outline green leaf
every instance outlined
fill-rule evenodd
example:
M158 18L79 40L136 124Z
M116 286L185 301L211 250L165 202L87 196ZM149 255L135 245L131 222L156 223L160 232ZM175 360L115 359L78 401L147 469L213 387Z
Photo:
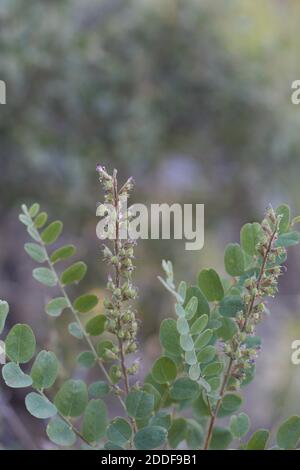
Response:
M108 395L110 391L110 387L108 383L104 381L97 381L89 385L88 390L90 396L94 398L103 398Z
M0 300L0 334L2 333L4 329L7 316L9 312L9 306L7 302L2 300Z
M84 412L82 430L83 435L86 440L91 443L99 441L105 435L108 422L108 418L107 409L105 403L100 399L92 399L88 404Z
M220 306L219 310L221 315L225 317L235 317L236 315L239 311L243 311L244 305L242 298L238 295L229 295L231 296L227 296L220 302Z
M300 416L292 416L283 423L279 427L276 438L277 440L277 444L283 449L294 449L297 447L300 437Z
M300 239L300 233L296 231L294 231L290 232L281 234L275 244L276 247L284 247L286 248L297 245L299 243Z
M210 445L210 449L215 450L223 450L227 448L231 442L233 438L233 437L229 429L216 426L213 431Z
M203 363L207 363L214 359L214 358L216 354L216 350L215 346L211 345L208 345L203 349L198 352L197 355L198 362L201 364Z
M224 289L218 274L214 269L204 269L199 273L198 280L198 285L208 301L221 301L224 296Z
M208 320L208 316L205 314L201 316L192 324L190 331L191 334L194 335L201 333L206 326L207 326Z
M180 344L181 348L185 351L192 351L194 348L194 343L191 335L189 334L183 334L185 335L180 335Z
M108 442L104 444L104 449L107 450L125 450L122 447L110 441L108 441Z
M12 362L10 362L3 366L2 371L2 375L5 382L7 386L14 388L24 388L32 385L32 380L30 376L24 373L16 363Z
M34 334L32 330L28 325L24 324L15 324L10 331L7 336L5 341L6 349L6 353L9 358L14 362L19 363L26 363L30 361L34 355L36 346L36 342Z
M192 406L193 415L200 419L211 416L210 415L210 413L209 408L206 401L204 399L202 393L200 393L196 399L196 400L193 401Z
M281 204L276 210L276 216L281 215L282 218L281 219L279 225L279 235L288 231L290 226L290 221L291 215L289 206L285 204Z
M30 217L34 218L38 213L40 208L40 205L37 203L35 203L30 207L28 212L29 212Z
M239 439L248 433L250 426L250 421L248 416L244 413L240 413L239 415L235 415L231 417L230 422L230 429L234 437Z
M85 352L81 352L77 357L76 360L81 366L85 368L89 368L93 367L96 363L96 359L94 355L91 351L83 351Z
M189 376L191 380L196 381L198 380L201 374L201 372L200 365L196 362L197 363L192 364L189 369ZM197 357L196 356L196 360L197 362Z
M23 246L28 255L34 260L39 263L42 263L46 261L47 257L47 255L45 249L41 246L35 243L27 243Z
M174 419L168 433L168 439L170 446L172 449L176 449L179 444L184 440L186 435L187 423L186 419L182 418L177 418L175 419Z
M145 450L157 448L164 444L166 440L167 436L167 431L165 428L158 426L146 426L137 432L134 438L134 442L136 449L141 450Z
M33 382L33 387L37 389L41 390L49 388L54 384L58 374L58 361L54 353L48 351L42 350L37 356L32 367L30 376L31 375Z
M300 215L297 216L292 219L291 226L292 228L295 224L299 224L300 222Z
M122 445L127 443L131 438L132 434L132 430L130 425L125 419L120 417L116 417L110 424L108 427L106 435L109 440L110 441L118 445L122 446Z
M57 284L57 280L56 276L49 268L41 267L39 268L35 268L32 273L34 278L35 279L41 283L47 286L53 287Z
M34 222L34 226L38 229L42 228L45 224L47 222L48 216L46 212L40 212L42 213L38 214Z
M87 269L87 267L85 263L81 261L75 263L68 268L62 273L61 278L61 282L65 285L71 284L73 283L77 283L85 276Z
M165 356L163 356L158 359L155 362L152 369L152 374L156 382L163 384L172 382L176 377L177 373L177 368L174 362L169 358Z
M68 417L76 417L81 415L85 409L88 401L88 395L87 388L84 382L80 380L74 380L72 379L65 382L59 390L55 396L54 403L57 408L62 415Z
M163 427L168 430L170 428L171 424L171 415L166 410L162 410L160 411L150 419L150 424L152 425L159 426Z
M192 286L187 289L186 301L185 304L185 308L187 307L188 303L192 297L196 297L198 301L197 309L196 313L197 317L198 317L205 314L209 316L210 310L209 304L206 298L199 287L197 286Z
M143 391L131 391L128 395L126 399L126 408L129 416L139 419L149 416L153 409L154 405L154 397L151 395Z
M38 242L40 242L40 236L37 230L33 225L29 225L27 228L27 231L31 238Z
M203 442L204 438L204 435L202 426L196 421L190 418L187 422L186 436L185 436L187 444L190 450L191 449L199 449L199 448Z
M49 422L47 426L46 431L47 435L52 442L60 446L65 446L70 447L74 445L76 441L76 436L71 427L60 418L56 417Z
M246 450L264 450L266 446L267 442L269 438L269 431L264 429L260 429L253 433L253 434L248 443L247 442Z
M224 317L220 319L222 326L217 329L216 332L218 336L218 337L223 339L223 341L227 341L231 339L238 331L238 328L236 323L233 319Z
M197 363L197 359L196 355L195 350L191 350L193 351L186 351L185 354L185 362L189 365L193 365Z
M229 393L225 394L222 400L222 403L218 413L218 417L222 417L227 416L237 411L240 407L243 401L241 395L240 395L236 393Z
M31 392L26 396L25 400L25 404L26 408L30 414L37 418L42 419L47 419L52 417L57 414L57 410L55 406L45 397L35 392Z
M98 303L98 298L96 295L90 294L86 294L76 298L73 304L73 305L75 309L76 310L81 313L85 313L91 311Z
M58 297L53 299L46 305L45 310L47 314L53 317L59 317L64 309L69 307L68 300L64 297Z
M176 321L172 319L166 319L162 321L159 334L160 342L163 348L170 353L176 356L181 356L181 349L179 340L180 340L179 334L176 325Z
M31 225L32 222L30 217L26 215L22 214L21 213L18 217L21 222L25 225L27 226Z
M71 245L66 245L60 248L59 248L52 253L50 258L52 263L55 264L55 263L69 258L75 254L76 252L76 248L75 246L70 244Z
M184 312L185 317L187 320L191 320L193 318L197 311L198 307L198 298L194 296L190 298L185 307Z
M182 304L185 300L187 288L187 285L185 281L181 281L178 287L178 293L181 299L182 299Z
M218 375L223 371L224 365L222 362L216 362L209 364L204 368L203 372L203 376L205 377L209 377L213 376Z
M77 322L71 322L68 326L68 330L70 334L74 337L78 339L82 339L83 338L83 334L82 330L78 324Z
M144 383L143 388L144 391L153 396L154 400L154 411L156 411L160 408L161 402L161 395L159 391L150 383ZM160 385L156 383L157 382L154 382L158 385Z
M219 389L221 380L220 376L216 376L212 377L208 377L207 379L207 382L211 390L211 391L215 391Z
M248 223L243 226L241 230L240 235L241 246L245 253L253 257L257 252L257 246L264 238L264 234L261 225L258 223Z
M245 268L245 257L244 253L239 244L232 243L227 245L225 252L224 259L225 268L227 273L232 276L240 276L244 274Z
M209 329L208 329L201 333L195 341L195 349L197 349L199 350L203 348L208 344L211 339L213 335L213 330Z
M102 314L93 318L88 321L85 327L86 332L91 336L97 336L103 333L105 329L106 319L106 317Z
M63 225L61 221L54 221L47 226L41 234L41 238L43 242L47 245L52 244L57 240L60 235L62 231Z
M177 329L177 331L181 334L187 334L189 331L189 326L188 322L185 317L181 317L179 318L178 318L176 323Z
M186 400L191 400L196 398L200 391L199 386L196 382L187 377L184 377L177 379L173 385L170 391L170 394L171 398L177 401Z

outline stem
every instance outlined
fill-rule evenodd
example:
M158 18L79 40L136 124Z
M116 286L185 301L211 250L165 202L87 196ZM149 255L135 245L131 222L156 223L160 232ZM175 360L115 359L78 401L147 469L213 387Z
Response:
M117 259L117 263L115 266L115 286L119 289L121 285L120 283L121 275L119 267L119 255L120 243L119 208L119 199L117 177L117 173L114 169L113 178L113 186L114 204L116 215L115 230L114 253ZM126 397L129 393L130 388L129 383L129 379L125 362L124 343L122 338L118 337L118 340L120 352L120 363L123 377L124 381L125 391ZM121 313L121 306L119 301L118 303L118 308L119 312L118 321L118 331L121 331L121 327L122 327L120 319ZM131 422L135 433L137 432L137 426L134 418L130 417Z
M204 446L204 450L208 450L212 436L213 431L218 412L221 405L224 394L226 390L227 383L231 375L233 364L234 366L234 359L232 356L229 361L227 369L224 376L219 395L215 408L211 416L206 437ZM265 253L263 259L259 275L257 279L256 288L259 289L265 270L269 254L271 250L274 239L278 229L278 225L276 222L275 228L271 236ZM249 306L246 313L244 323L241 329L241 332L245 331L247 325L252 313L256 297L257 295L253 294L249 303ZM240 344L237 344L234 352L236 352Z

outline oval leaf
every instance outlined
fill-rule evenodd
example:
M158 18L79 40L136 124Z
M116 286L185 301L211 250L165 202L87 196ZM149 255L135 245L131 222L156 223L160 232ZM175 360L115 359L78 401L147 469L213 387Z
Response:
M30 361L34 355L36 346L36 342L34 334L32 330L28 325L24 324L16 324L10 331L7 336L5 341L6 349L6 353L9 358L14 362L19 363L26 363Z
M64 297L58 297L53 299L46 305L45 310L47 314L51 316L56 317L60 316L63 310L69 306L67 299Z
M100 399L92 399L88 404L84 412L82 428L82 432L84 437L87 441L91 443L99 441L105 435L106 431L108 418L107 417L107 409L105 403Z
M166 440L167 436L167 431L165 428L158 426L146 426L137 432L134 438L134 442L136 449L140 450L144 450L157 448L164 444Z
M57 417L53 419L48 423L46 431L47 435L52 442L60 446L66 446L70 447L74 445L76 441L76 436L71 427L60 418Z
M131 391L128 395L126 399L126 408L129 416L139 419L149 416L153 409L154 405L154 397L151 395L143 391Z
M46 397L42 396L35 392L31 392L26 396L25 400L25 404L26 408L30 414L37 418L42 419L47 419L52 417L57 414L57 409Z
M74 380L72 379L65 382L55 396L54 403L57 408L62 415L68 417L76 417L81 415L85 409L88 401L88 395L87 388L84 382L80 380Z
M161 324L159 335L161 346L167 351L175 356L181 356L181 349L179 340L180 338L177 329L176 325L176 321L172 319L164 319Z
M56 276L49 268L41 267L42 268L37 268L33 270L33 275L34 279L47 286L52 287L56 285L57 284L57 280Z
M163 384L172 382L176 377L177 373L177 369L175 363L169 358L165 356L163 356L158 359L155 362L152 369L152 373L154 380L158 383L159 383Z
M41 234L41 238L43 242L47 245L54 243L58 238L62 231L63 225L61 221L55 221L53 222L47 226Z
M254 256L257 252L257 246L264 238L264 234L261 225L258 223L246 223L242 228L240 234L240 240L242 249L250 256Z
M18 365L13 362L11 362L3 366L2 371L2 375L5 382L7 386L14 388L24 388L32 385L32 381L31 377L23 372Z
M105 329L106 320L105 316L101 314L93 318L88 321L85 327L86 333L90 335L91 336L97 336L103 333Z
M95 295L91 294L87 294L79 297L75 300L73 305L75 309L76 310L81 313L85 313L91 311L98 303L98 297Z
M187 377L184 377L177 379L172 388L171 389L170 394L173 399L178 401L183 400L187 400L196 399L200 391L199 386L196 382Z
M204 269L199 273L198 280L198 284L201 290L209 302L210 301L221 301L224 296L224 289L218 274L214 269Z
M248 443L246 447L246 450L264 450L266 446L267 442L269 438L269 431L264 429L260 429L253 433L253 434Z
M121 446L126 443L131 439L132 434L132 430L130 425L125 419L120 417L116 417L110 424L107 430L107 438L112 442L116 444Z
M277 443L281 449L295 449L297 446L300 439L300 416L292 416L281 425L278 430L276 438L277 438Z
M46 252L44 248L38 244L34 243L27 243L23 246L28 255L34 260L39 263L42 263L46 261L47 257L47 256Z
M85 276L87 269L87 267L85 263L81 261L75 263L68 268L63 272L61 277L61 281L63 285L67 285L73 283L77 283Z
M226 248L224 258L224 262L226 271L229 275L234 276L240 276L244 274L245 268L245 256L239 244L230 243Z
M66 245L60 248L59 248L52 253L50 258L52 263L54 264L57 262L67 259L72 256L76 253L76 247L73 245Z
M31 375L33 382L33 387L40 390L46 389L51 387L54 383L57 377L58 373L58 361L54 353L48 351L42 350L37 356L31 370Z

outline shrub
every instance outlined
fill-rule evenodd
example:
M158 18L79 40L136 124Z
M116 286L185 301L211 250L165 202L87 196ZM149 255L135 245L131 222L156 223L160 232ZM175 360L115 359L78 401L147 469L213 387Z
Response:
M134 306L137 291L132 282L135 240L120 238L121 226L130 219L130 214L120 212L120 196L128 198L133 186L131 177L119 190L116 171L110 176L103 167L98 167L101 184L104 190L104 200L116 208L115 230L117 235L111 247L103 246L103 257L111 271L107 284L107 296L104 301L104 314L94 315L87 323L83 321L85 313L91 313L98 303L97 295L88 293L71 300L68 291L69 286L80 282L88 269L83 261L76 261L62 272L57 268L60 262L68 260L76 254L74 245L66 245L54 250L50 247L59 239L63 227L61 221L54 221L47 225L47 215L36 202L29 209L23 204L20 219L33 241L25 244L26 253L40 266L33 269L33 277L42 284L59 289L60 293L46 304L45 310L48 315L58 318L67 308L73 313L74 321L68 325L69 334L86 343L87 350L80 353L75 360L82 366L88 368L99 367L99 380L90 384L71 378L62 382L54 396L50 389L59 381L60 364L54 352L43 350L36 353L36 340L31 327L25 324L14 325L5 338L6 352L9 361L2 369L3 379L10 388L32 388L25 398L25 407L35 418L48 420L46 432L50 440L58 446L74 447L79 439L87 448L114 449L142 449L187 447L193 449L224 449L230 447L252 450L268 448L269 431L260 428L249 439L250 418L240 410L243 402L241 391L255 376L255 362L261 346L261 339L256 334L256 327L267 313L266 298L276 296L279 276L283 274L287 248L300 242L300 234L293 229L299 218L291 220L289 207L283 204L275 211L269 207L261 223L248 223L241 228L240 243L231 243L225 248L224 263L229 279L222 279L214 269L203 269L199 274L195 285L188 286L184 280L176 287L171 261L163 261L164 278L158 278L173 297L176 317L162 320L159 334L162 352L141 384L136 379L140 361L136 360L138 323ZM294 415L280 426L277 433L277 447L284 449L296 448L300 437L300 417ZM123 407L123 415L110 417L104 399L112 393ZM0 304L0 332L3 331L9 307L3 300ZM228 425L220 427L217 419L227 417Z

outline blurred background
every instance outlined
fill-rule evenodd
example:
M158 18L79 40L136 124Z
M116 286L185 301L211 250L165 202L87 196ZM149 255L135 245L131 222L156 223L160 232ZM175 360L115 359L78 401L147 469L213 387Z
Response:
M96 235L96 204L102 197L95 169L97 161L109 169L118 168L120 180L134 176L136 186L133 201L149 204L153 202L205 203L205 248L198 252L185 252L184 241L141 241L137 250L136 277L140 293L137 307L143 324L140 334L143 363L141 377L159 353L158 331L161 320L173 314L172 300L158 283L162 257L174 261L176 279L194 282L198 271L205 267L213 267L223 274L223 249L229 241L238 241L240 226L248 221L261 220L267 204L289 203L295 215L300 213L299 171L300 167L300 108L291 104L291 82L300 78L298 42L299 36L300 4L295 0L107 0L43 0L0 0L0 78L7 84L7 105L0 105L0 224L0 297L10 303L11 310L7 328L17 322L27 322L34 327L39 347L54 349L67 367L61 374L93 378L93 373L75 367L73 358L78 349L77 341L66 333L68 314L57 320L45 316L44 305L52 292L33 281L31 274L34 264L22 248L28 237L17 217L22 203L38 201L53 219L61 218L64 222L64 241L75 243L90 269L81 290L90 289L102 296L107 274ZM244 409L251 415L253 429L260 427L272 428L289 413L299 414L300 367L290 365L291 340L300 339L300 253L298 247L290 249L287 274L281 281L280 294L270 317L260 329L264 346L258 362L256 380L247 387ZM0 380L0 445L4 448L48 448L43 424L29 416L24 407L24 391L9 391Z

